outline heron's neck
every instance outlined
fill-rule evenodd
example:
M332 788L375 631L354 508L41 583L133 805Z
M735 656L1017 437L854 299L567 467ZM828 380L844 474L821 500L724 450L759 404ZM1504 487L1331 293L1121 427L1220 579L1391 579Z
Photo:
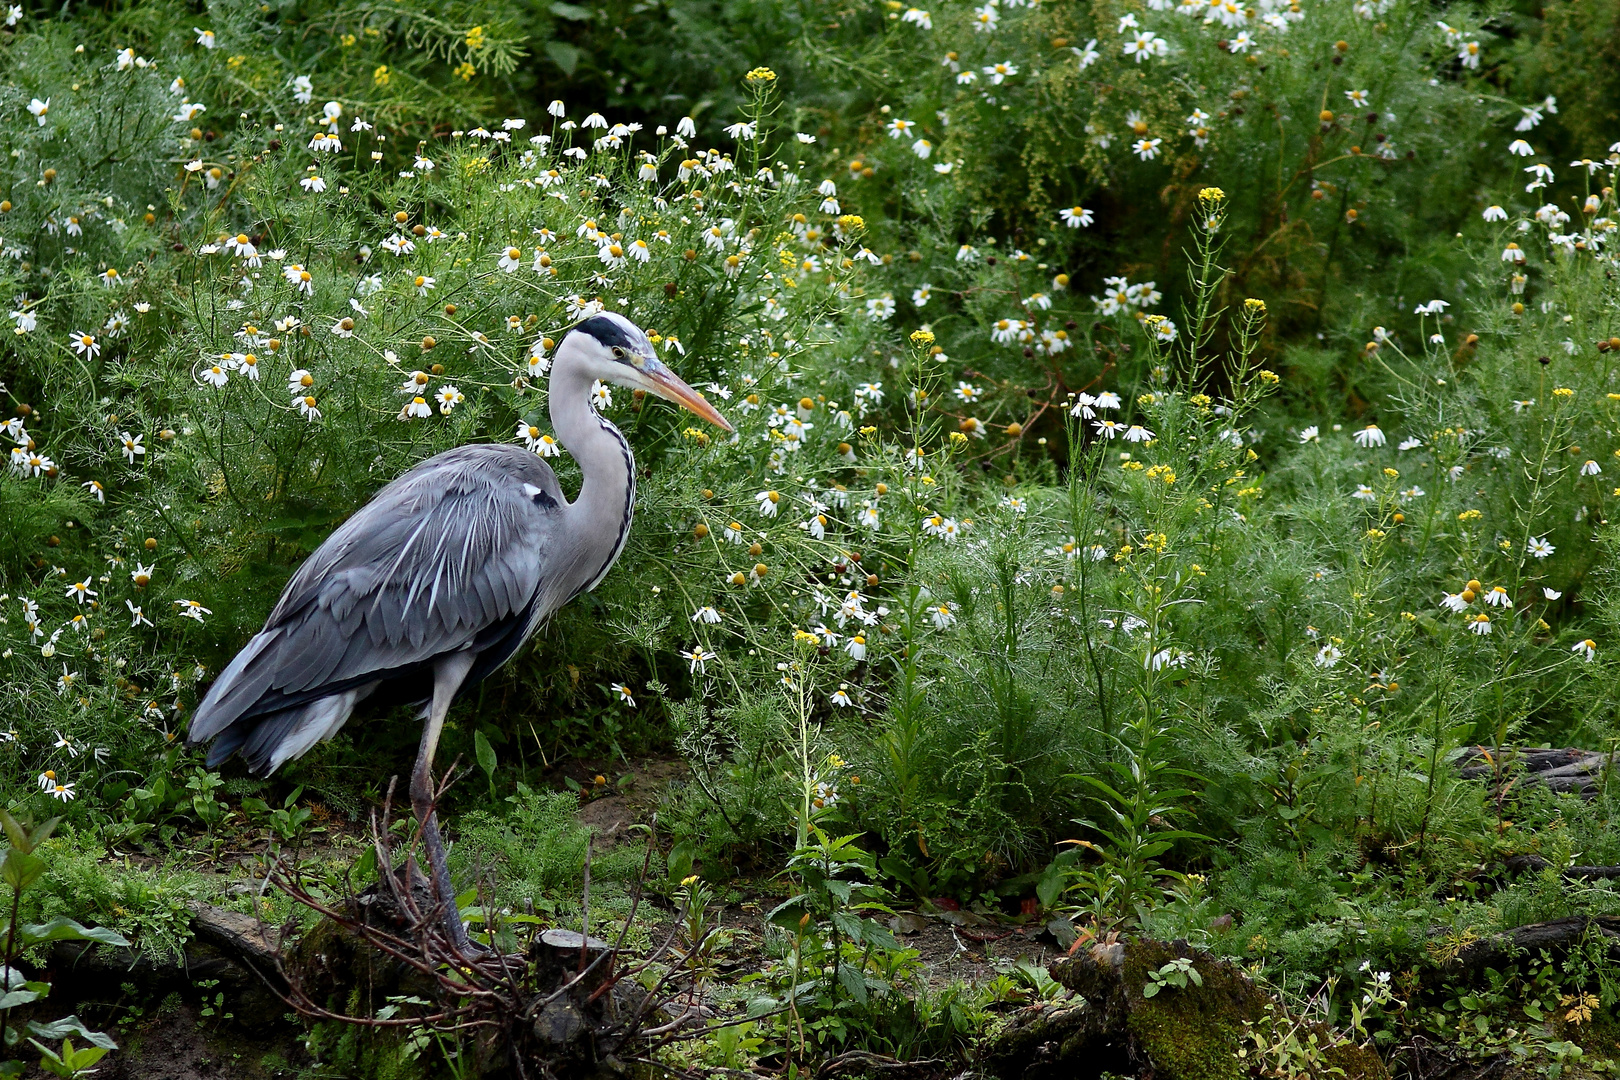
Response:
M590 406L593 379L587 372L559 357L550 379L549 413L558 440L579 465L584 479L578 495L569 507L568 516L578 556L579 589L592 588L619 554L630 527L635 495L635 468L630 447L619 430Z

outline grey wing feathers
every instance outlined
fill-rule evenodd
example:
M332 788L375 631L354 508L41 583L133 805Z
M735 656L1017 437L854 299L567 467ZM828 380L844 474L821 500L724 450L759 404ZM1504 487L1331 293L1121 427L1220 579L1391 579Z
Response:
M331 726L330 706L309 707L336 695L365 696L381 680L419 667L439 655L478 646L481 634L524 618L523 637L545 613L546 554L559 534L564 497L553 473L537 456L514 446L465 446L429 459L393 482L339 528L304 563L289 582L265 626L223 672L197 710L188 735L193 744L226 732L211 758L239 749L249 758L286 758L264 743L315 741L314 726ZM267 719L253 730L231 730L256 717ZM332 731L348 716L345 707ZM274 740L269 729L285 729Z

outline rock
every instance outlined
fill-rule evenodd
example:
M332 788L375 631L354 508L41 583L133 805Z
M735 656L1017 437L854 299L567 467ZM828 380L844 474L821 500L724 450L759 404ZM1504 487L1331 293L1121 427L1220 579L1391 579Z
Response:
M545 1005L534 1021L533 1029L536 1038L543 1044L559 1047L568 1045L580 1037L586 1030L586 1022L578 1006L567 996Z
M1240 1052L1253 1046L1248 1025L1263 1023L1277 1004L1235 965L1180 943L1134 939L1096 945L1086 952L1054 962L1049 969L1053 978L1076 995L1071 1001L1038 1005L1015 1015L1009 1025L993 1039L983 1055L986 1069L1001 1080L1075 1080L1109 1073L1152 1076L1157 1080L1241 1080L1251 1073ZM1306 1024L1322 1049L1318 1065L1323 1071L1342 1070L1343 1080L1389 1080L1387 1071L1375 1053L1335 1037L1326 1027ZM1177 960L1189 961L1202 984L1164 985L1149 997L1150 975Z

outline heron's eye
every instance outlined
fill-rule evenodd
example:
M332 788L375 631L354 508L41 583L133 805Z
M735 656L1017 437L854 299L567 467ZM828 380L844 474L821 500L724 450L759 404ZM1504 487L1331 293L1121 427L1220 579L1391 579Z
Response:
M622 359L626 356L624 350L620 347L612 347L612 355L617 359Z

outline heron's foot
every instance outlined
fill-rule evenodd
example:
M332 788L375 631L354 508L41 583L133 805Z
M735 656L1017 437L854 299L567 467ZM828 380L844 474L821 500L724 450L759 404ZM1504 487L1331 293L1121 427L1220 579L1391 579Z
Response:
M458 949L470 959L477 960L492 958L498 955L497 951L469 937L464 945Z
M460 915L456 897L448 866L447 856L434 814L430 809L425 816L421 817L423 842L430 866L432 890L436 903L442 906L444 927L454 948L470 956L477 955L485 949L470 940Z

